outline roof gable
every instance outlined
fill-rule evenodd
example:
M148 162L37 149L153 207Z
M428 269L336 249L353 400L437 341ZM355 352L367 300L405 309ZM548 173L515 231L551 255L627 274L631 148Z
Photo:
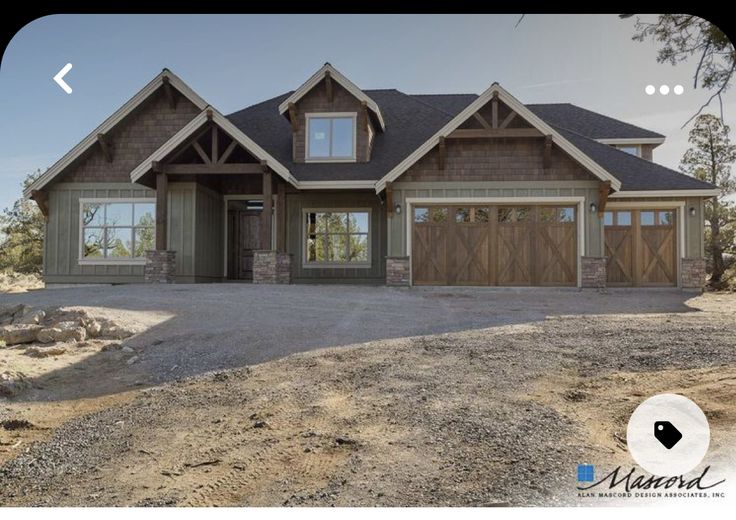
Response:
M555 129L541 119L497 83L493 83L486 91L479 96L424 143L379 180L376 184L376 191L380 193L385 187L387 182L394 181L413 164L439 143L441 137L445 137L471 117L490 101L494 95L535 129L539 130L542 134L551 136L553 142L593 174L604 181L609 181L613 190L619 190L621 186L620 181L566 139Z
M330 63L326 63L320 69L278 106L279 114L284 115L289 109L289 105L297 102L327 77L335 81L357 99L362 102L366 103L367 108L373 112L379 125L381 130L385 130L385 124L383 116L377 103L363 91L338 71Z
M98 141L98 134L106 134L115 127L124 119L147 100L161 87L166 83L173 87L201 110L208 104L177 76L166 68L159 74L80 142L47 170L37 180L24 190L24 196L29 197L33 191L40 190L55 178Z

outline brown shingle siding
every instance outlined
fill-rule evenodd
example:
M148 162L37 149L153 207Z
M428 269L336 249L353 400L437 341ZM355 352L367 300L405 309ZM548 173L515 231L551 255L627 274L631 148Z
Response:
M438 149L434 148L399 178L403 181L447 181L452 180L475 181L507 181L522 180L526 181L547 180L592 180L596 179L555 146L552 151L551 166L547 171L543 167L543 153L544 145L542 139L488 139L446 140L446 151L445 170L438 170Z
M161 88L143 104L114 128L107 136L112 148L112 163L106 160L98 144L93 145L81 159L66 172L58 176L56 181L67 182L130 182L130 172L199 113L198 107L182 96L178 94L176 108L171 108Z

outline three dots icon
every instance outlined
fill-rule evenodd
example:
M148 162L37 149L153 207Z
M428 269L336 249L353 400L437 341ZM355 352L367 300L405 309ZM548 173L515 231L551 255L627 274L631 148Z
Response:
M650 84L645 87L645 93L650 96L655 94L657 92L657 88L653 85ZM684 87L679 84L672 87L672 92L676 95L682 95L684 92ZM658 90L660 94L665 96L669 94L671 89L668 85L661 85Z

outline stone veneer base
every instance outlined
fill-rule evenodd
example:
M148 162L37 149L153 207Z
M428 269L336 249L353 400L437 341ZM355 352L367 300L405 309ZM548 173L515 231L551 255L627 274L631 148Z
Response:
M260 284L287 284L291 283L291 255L287 253L283 253L271 250L260 250L254 252L253 269L253 283Z
M169 284L174 283L175 262L176 258L176 251L168 250L148 250L145 257L144 278L145 283Z
M582 275L581 286L584 288L597 288L601 289L606 287L607 276L606 269L607 259L604 257L597 257L585 256L581 258L581 269Z
M393 256L389 257L386 257L386 284L389 286L410 286L410 257L406 256L396 257L398 256Z

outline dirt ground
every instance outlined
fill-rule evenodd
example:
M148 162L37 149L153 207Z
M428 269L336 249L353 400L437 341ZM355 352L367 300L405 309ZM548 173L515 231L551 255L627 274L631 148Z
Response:
M711 421L711 450L702 464L733 464L736 433L736 295L707 294L687 299L684 310L601 313L557 310L545 317L475 329L375 341L296 354L253 365L176 379L160 385L138 384L136 368L123 372L114 352L95 357L105 377L125 377L128 388L122 392L68 392L68 399L42 400L44 388L0 404L0 421L12 428L0 427L0 505L285 505L289 506L518 505L576 504L575 465L589 461L601 466L633 465L625 450L625 430L629 415L644 398L663 392L683 393L699 404ZM69 370L53 389L76 386ZM638 293L630 292L632 310ZM149 323L168 319L162 314Z

